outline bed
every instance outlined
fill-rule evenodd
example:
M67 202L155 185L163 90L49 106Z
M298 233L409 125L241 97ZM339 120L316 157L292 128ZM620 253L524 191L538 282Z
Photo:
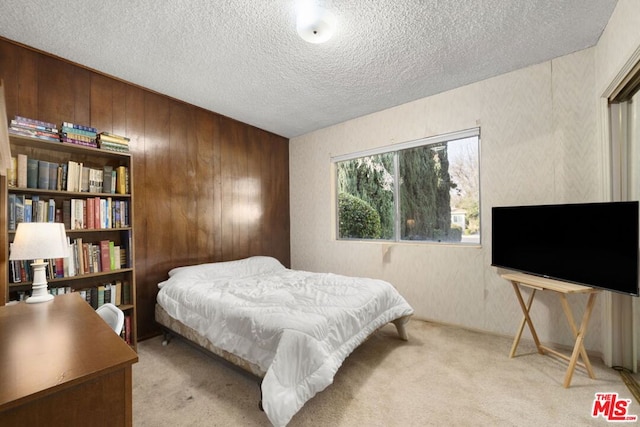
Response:
M274 426L285 426L305 402L332 383L335 374L348 355L380 327L393 321L401 339L408 340L405 324L413 313L413 309L390 283L381 280L350 277L326 273L316 273L287 269L273 257L255 256L240 260L174 268L170 271L168 280L160 282L155 313L156 320L164 329L177 334L261 378L261 407Z

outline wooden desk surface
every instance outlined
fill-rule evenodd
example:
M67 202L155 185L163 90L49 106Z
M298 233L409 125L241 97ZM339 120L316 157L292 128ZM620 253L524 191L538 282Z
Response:
M565 294L578 293L588 293L599 292L599 289L581 285L556 280L522 273L504 273L499 275L504 279L519 283L523 285L545 290L550 290Z
M132 364L138 361L138 356L99 316L77 293L56 296L51 302L35 304L20 303L15 305L0 307L0 412L65 389Z

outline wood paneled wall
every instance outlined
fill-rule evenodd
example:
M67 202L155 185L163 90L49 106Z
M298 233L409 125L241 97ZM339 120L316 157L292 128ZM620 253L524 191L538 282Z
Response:
M137 288L138 338L153 336L158 331L154 321L154 308L157 285L173 267L206 262L232 260L254 255L272 255L290 267L288 139L142 88L0 38L0 76L5 82L8 119L18 115L56 123L66 121L83 124L130 137L133 167L135 261ZM6 216L6 207L0 214Z

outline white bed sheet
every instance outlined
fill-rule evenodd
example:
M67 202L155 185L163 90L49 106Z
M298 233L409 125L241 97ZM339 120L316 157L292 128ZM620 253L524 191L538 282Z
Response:
M391 284L381 280L290 270L271 257L253 257L242 260L176 268L170 271L168 280L160 283L157 301L168 314L203 335L214 345L257 365L266 373L262 382L262 402L265 413L274 426L285 426L308 399L332 383L335 374L347 356L375 330L393 320L413 314L413 310Z

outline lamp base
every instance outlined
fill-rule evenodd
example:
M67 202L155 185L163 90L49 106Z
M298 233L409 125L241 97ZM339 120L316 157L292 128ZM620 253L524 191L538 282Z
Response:
M38 303L45 302L53 300L54 296L54 295L47 293L43 295L35 296L31 296L26 299L25 302L28 303Z
M47 266L48 262L38 260L32 263L33 273L32 295L26 299L26 303L38 303L50 301L55 297L52 294L48 293L48 288L46 278L45 267Z

